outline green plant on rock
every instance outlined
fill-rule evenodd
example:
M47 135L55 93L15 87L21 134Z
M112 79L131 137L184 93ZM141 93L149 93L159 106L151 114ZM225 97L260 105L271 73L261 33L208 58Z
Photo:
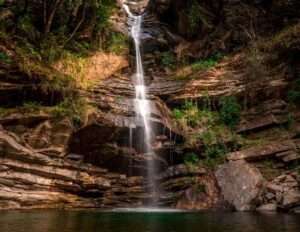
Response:
M191 152L192 153L188 153L184 155L184 163L190 170L194 170L198 165L200 160L199 159L199 158L195 153Z
M27 112L35 112L40 110L42 106L40 102L28 101L29 102L24 102L22 108L24 110Z
M206 109L202 110L198 107L197 103L193 103L192 101L186 101L184 105L180 108L174 108L172 112L173 116L181 125L185 127L196 128L202 126L206 126L212 124L218 120L218 116L217 113Z
M240 121L241 107L236 98L232 96L226 96L221 99L220 104L221 108L220 109L220 117L223 123L231 128L234 128L239 122Z
M208 167L213 168L217 166L218 164L223 163L225 159L225 155L228 151L228 149L224 142L221 133L220 135L220 131L212 129L208 129L208 130L201 134L200 137L202 140L204 149L203 154L205 157L203 161L204 165Z
M6 108L0 107L0 116L2 117L6 115L8 110Z
M195 192L198 194L205 193L207 192L205 184L198 184L193 188L195 188Z
M0 62L3 62L9 64L7 63L11 63L11 59L6 53L2 52L0 52Z
M184 113L181 109L175 108L172 112L173 117L177 120L182 120L180 119L184 118Z
M214 159L224 158L221 156L223 156L227 153L227 149L225 145L221 143L217 143L219 144L216 144L208 146L205 147L205 151L204 153L206 157L207 158L211 160Z
M43 39L40 43L40 47L39 52L43 60L44 61L50 64L54 63L55 62L60 59L63 53L64 47L63 49L63 44L66 39L67 38L63 36L65 35L59 34L59 35L51 33L52 34L48 34L46 38Z
M200 60L193 63L191 65L192 70L195 71L206 70L215 67L223 56L219 53L216 54L206 59Z
M263 41L265 42L261 45L265 50L275 52L273 51L279 52L283 51L287 49L291 49L296 48L299 44L300 40L299 36L300 30L300 24L298 21L298 23L285 27L285 28L270 39L267 40L269 41Z
M114 0L97 0L95 6L96 6L97 14L97 26L96 30L99 31L103 30L104 28L109 26L109 19L111 15L116 7L116 1Z
M300 104L300 79L298 79L293 83L293 87L288 91L288 99L290 103L295 104Z
M186 164L190 164L194 165L198 163L199 161L199 157L194 153L187 153L186 155L185 153L184 159L184 163Z
M33 22L31 15L27 14L25 14L18 19L18 23L17 25L19 33L26 38L27 38L31 41L35 41L39 40L41 36L40 33L34 25Z
M210 28L212 27L210 23L209 22L209 17L210 13L203 7L200 5L198 0L188 0L188 6L189 6L186 12L186 13L188 20L188 30L190 34L194 34L196 32L200 25L202 23L205 27Z
M79 126L81 124L81 120L83 116L87 109L87 105L84 99L77 97L73 98L67 98L63 101L57 105L52 108L51 112L54 117L58 118L67 117L71 119L75 126Z
M169 68L173 68L174 67L176 63L176 59L174 54L172 52L168 51L161 53L161 64L165 67Z
M210 99L205 105L204 109L200 109L197 104L187 100L182 107L173 110L173 116L183 127L188 129L187 131L189 135L187 144L191 146L197 145L199 140L203 142L203 149L201 153L204 159L199 160L198 156L196 162L200 162L207 167L214 168L225 161L225 154L238 148L240 140L238 136L233 131L231 126L236 125L240 116L239 106L235 99L229 98L222 99L222 106L219 112L210 110ZM185 163L188 162L185 158Z
M288 113L287 118L286 128L289 129L291 129L293 126L295 122L295 119L293 114L292 113Z
M197 105L190 101L187 101L184 106L184 110L186 114L186 117L187 125L191 127L195 127L199 124L200 118L200 111Z
M186 101L182 108L175 108L173 111L173 117L179 121L183 126L196 127L199 121L199 116L200 118L199 111L197 105L190 101Z
M128 50L128 38L123 34L114 32L114 33L111 34L108 47L108 51L109 51L118 55L120 55L125 54Z

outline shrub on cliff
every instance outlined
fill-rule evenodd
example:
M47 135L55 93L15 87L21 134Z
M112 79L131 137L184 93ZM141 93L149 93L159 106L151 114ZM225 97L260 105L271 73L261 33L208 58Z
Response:
M288 98L289 102L295 104L299 105L300 103L300 79L297 79L293 84L292 88L288 91Z
M222 54L218 53L206 59L201 60L197 61L192 64L191 65L192 70L195 71L206 70L215 67L218 63L222 57Z
M161 64L165 67L170 68L174 68L174 67L176 63L176 59L173 53L169 51L165 52L164 51L161 55Z
M108 42L108 51L109 51L115 54L120 55L126 54L126 53L128 50L128 38L124 35L120 33L112 33Z
M113 0L93 0L89 1L67 0L55 0L51 1L33 0L6 0L3 4L3 9L11 11L13 16L6 20L5 24L0 17L1 30L8 32L10 36L14 36L14 41L26 41L36 47L38 51L41 51L42 57L51 61L58 56L61 51L66 48L77 52L83 48L87 49L91 48L101 40L105 40L108 34L109 24L109 19L115 8L116 2ZM0 8L0 13L2 12Z
M221 107L220 110L220 117L224 124L230 127L230 128L234 128L238 123L240 119L241 107L237 101L237 99L236 98L232 96L227 96L229 97L223 97L220 102Z

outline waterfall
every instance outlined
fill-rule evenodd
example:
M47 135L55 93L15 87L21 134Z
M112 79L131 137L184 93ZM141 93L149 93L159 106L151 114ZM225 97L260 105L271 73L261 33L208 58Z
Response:
M135 97L134 102L135 110L137 121L141 120L144 130L144 137L145 151L146 155L154 155L151 145L151 127L150 123L151 109L151 102L147 98L147 87L145 84L145 78L143 65L142 61L141 50L141 39L142 31L143 15L134 15L130 10L127 4L123 0L122 4L129 18L130 30L130 34L132 38L134 43L135 53L135 64L136 68L135 73L133 76L133 81L135 92ZM151 159L147 159L148 167L148 179L149 183L153 186L151 190L156 193L157 189L155 185L154 177L155 173L155 168L153 163Z

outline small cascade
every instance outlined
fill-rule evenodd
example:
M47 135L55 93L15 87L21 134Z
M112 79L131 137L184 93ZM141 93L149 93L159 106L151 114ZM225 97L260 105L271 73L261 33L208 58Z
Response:
M132 38L134 43L135 53L135 63L136 69L132 79L134 85L135 91L135 96L134 103L136 115L136 120L140 122L143 127L143 133L144 153L149 156L148 161L148 175L147 181L149 182L151 194L154 195L152 203L154 202L156 197L154 197L158 195L158 190L155 183L155 171L154 162L152 162L151 157L155 155L152 149L152 135L151 137L152 129L150 124L151 110L151 101L147 97L147 87L145 84L145 78L143 65L141 53L141 39L142 33L143 15L134 15L129 8L127 4L123 0L123 6L129 18L130 34ZM132 132L129 139L132 140ZM130 141L131 145L136 141Z

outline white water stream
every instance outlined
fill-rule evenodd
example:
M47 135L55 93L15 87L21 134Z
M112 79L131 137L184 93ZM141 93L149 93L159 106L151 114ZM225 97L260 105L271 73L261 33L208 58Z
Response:
M122 0L123 9L124 8L129 18L130 34L133 39L135 50L135 64L136 68L135 73L133 76L133 82L135 90L135 97L134 102L135 110L137 117L137 121L141 121L143 125L144 131L144 142L145 146L144 151L148 155L153 153L151 146L151 124L150 126L151 107L150 100L147 99L147 87L145 84L145 78L143 65L142 61L141 50L141 41L142 31L143 15L134 15L130 10L127 4ZM155 170L152 163L150 159L148 162L148 181L152 187L153 192L157 191L154 180ZM131 137L131 142L134 142ZM132 131L130 134L132 137Z

